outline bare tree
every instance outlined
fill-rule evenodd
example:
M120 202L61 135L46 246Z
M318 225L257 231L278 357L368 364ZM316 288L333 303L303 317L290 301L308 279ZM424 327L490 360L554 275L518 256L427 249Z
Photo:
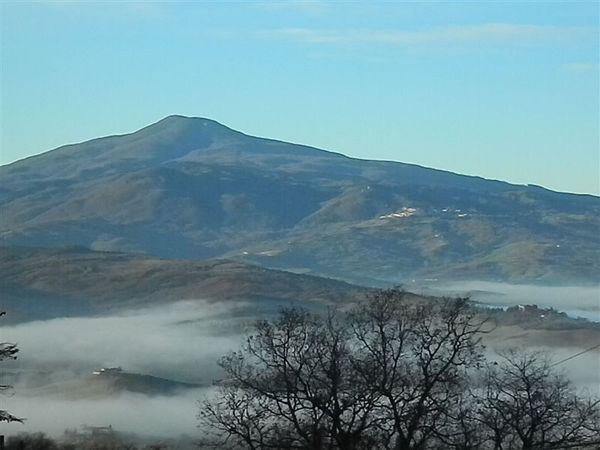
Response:
M419 449L438 445L457 420L449 413L459 405L469 368L479 363L481 357L478 337L482 324L463 299L420 303L408 302L404 291L393 289L378 292L344 318L332 312L324 319L301 310L285 310L277 321L260 321L241 350L226 356L220 361L227 377L220 383L218 396L201 404L200 421L223 439L214 442L220 447L260 449L274 448L281 449Z
M255 331L241 351L225 356L220 363L228 378L221 383L218 401L206 401L200 414L202 422L222 433L226 438L219 446L229 443L234 448L241 444L250 449L275 448L299 448L318 449L329 448L354 449L362 441L367 442L363 435L370 425L369 412L373 409L370 389L359 384L354 376L348 330L332 313L324 320L303 310L292 309L283 311L279 319L273 322L263 321L257 324Z
M16 355L19 351L15 343L0 342L0 361L7 359L16 359ZM4 410L0 410L0 422L21 422L24 420L17 417ZM8 390L12 388L12 386L5 384L0 384L0 392ZM5 312L0 312L0 316L5 315Z
M380 422L386 448L401 450L427 448L454 434L459 418L449 413L460 407L468 377L468 369L480 363L482 358L479 334L483 332L484 323L468 305L466 299L442 299L436 302L406 302L406 292L394 289L377 292L350 317L350 325L358 344L358 366L357 374L363 384L370 386L377 396L376 416L385 419Z
M490 365L487 373L485 392L480 399L479 421L488 431L488 439L493 449L550 449L593 441L600 442L600 400L578 394L569 380L554 370L551 361L545 354L519 352L514 349L502 354L503 361L499 364Z

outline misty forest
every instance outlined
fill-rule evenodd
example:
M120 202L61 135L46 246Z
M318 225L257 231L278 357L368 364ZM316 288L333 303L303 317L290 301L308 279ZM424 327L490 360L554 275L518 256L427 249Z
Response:
M600 449L600 220L598 2L331 2L323 0L255 1L244 2L86 1L0 2L1 51L0 114L0 450L535 450Z

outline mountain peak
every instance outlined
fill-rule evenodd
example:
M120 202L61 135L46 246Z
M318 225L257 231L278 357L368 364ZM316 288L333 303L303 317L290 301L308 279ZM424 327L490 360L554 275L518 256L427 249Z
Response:
M167 116L155 123L148 126L152 126L162 124L168 124L170 125L180 123L196 124L195 125L206 123L207 124L216 124L221 126L225 126L209 118L193 116L188 116L176 114L172 114Z
M141 252L166 257L189 258L233 258L271 267L287 268L349 279L401 280L406 279L481 279L526 282L536 281L597 282L599 242L597 235L600 213L600 198L568 195L393 162L359 160L305 146L249 136L206 118L172 115L136 132L62 147L44 155L0 168L0 234L3 245L53 246L78 245L98 250Z
M66 145L32 157L7 165L6 169L20 173L35 171L56 177L69 177L86 170L110 167L116 164L135 167L150 166L181 157L194 150L208 147L217 141L231 141L246 135L208 118L169 115L159 121L127 134L102 137L79 143Z
M178 132L188 132L193 130L205 132L210 131L217 131L217 130L237 133L237 132L216 121L207 118L199 117L192 117L180 115L170 115L133 133L134 134L144 134L169 131L177 133Z

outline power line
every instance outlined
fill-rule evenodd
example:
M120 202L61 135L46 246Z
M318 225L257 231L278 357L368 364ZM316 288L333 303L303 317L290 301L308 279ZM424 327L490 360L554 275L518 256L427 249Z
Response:
M554 363L549 366L553 367L568 361L588 352L600 347L600 344L598 344L585 350L579 352L564 359Z

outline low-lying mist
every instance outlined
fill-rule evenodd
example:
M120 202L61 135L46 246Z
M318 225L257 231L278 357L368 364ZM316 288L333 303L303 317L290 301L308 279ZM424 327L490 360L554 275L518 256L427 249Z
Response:
M52 436L58 437L67 429L79 429L82 425L97 426L111 426L118 431L133 432L141 436L175 437L183 435L195 436L198 432L197 425L198 401L208 393L208 388L189 391L181 395L151 397L138 394L125 393L115 397L92 399L67 400L58 398L41 396L31 397L19 392L2 400L2 407L17 416L27 418L23 424L13 423L0 425L0 432L9 435L21 432L37 432L42 431Z
M470 296L472 300L488 304L492 306L504 307L522 304L533 304L547 308L552 308L566 313L573 317L582 317L592 321L600 322L600 286L557 286L523 285L481 281L474 280L454 283L443 283L422 289L424 293L430 293L436 295L451 295Z
M18 361L2 361L3 381L14 383L14 390L2 398L2 408L27 419L24 424L14 423L0 425L1 432L9 435L24 431L42 431L57 436L67 428L76 428L82 425L104 426L111 425L116 429L145 435L174 436L196 433L197 402L207 391L220 372L216 362L223 354L239 347L246 329L254 320L247 312L249 306L242 303L217 304L199 300L181 302L162 307L128 312L114 316L87 318L70 318L31 322L0 328L3 341L17 342L20 351ZM170 396L151 396L124 392L120 393L108 392L106 396L99 396L97 390L85 391L85 382L77 384L76 380L93 379L92 371L101 367L120 367L127 372L148 374L158 377L201 384L208 387L185 390Z
M255 319L264 317L254 303L194 301L178 302L155 308L131 311L104 317L54 319L0 327L0 341L16 342L20 350L18 361L2 361L2 383L15 384L12 394L1 398L1 408L28 419L24 424L13 423L0 425L0 432L9 435L24 431L42 431L57 436L67 428L76 428L84 424L96 426L112 425L115 429L145 435L178 436L182 434L197 436L197 401L212 389L211 383L222 376L216 362L224 354L239 347ZM472 282L472 283L445 287L457 293L471 293L475 300L504 305L532 303L564 310L567 303L570 308L594 311L599 308L597 290L593 288L544 288ZM556 362L597 343L600 335L596 330L570 330L566 332L505 327L496 331L486 338L487 352L492 358L497 349L513 346L549 350ZM122 391L100 392L87 388L94 369L121 366L124 371L197 384L198 388L182 390L170 395L147 395ZM600 353L597 349L558 366L580 387L586 387L600 395Z
M246 312L248 306L240 303L218 304L197 300L180 302L166 306L149 309L132 311L114 316L87 318L69 318L30 322L1 328L3 338L18 343L20 351L18 361L3 363L6 368L18 368L24 371L49 371L61 374L61 380L69 372L80 374L104 367L120 367L129 372L139 372L177 380L199 383L210 383L216 375L216 362L225 352L237 348L245 328L254 321Z

